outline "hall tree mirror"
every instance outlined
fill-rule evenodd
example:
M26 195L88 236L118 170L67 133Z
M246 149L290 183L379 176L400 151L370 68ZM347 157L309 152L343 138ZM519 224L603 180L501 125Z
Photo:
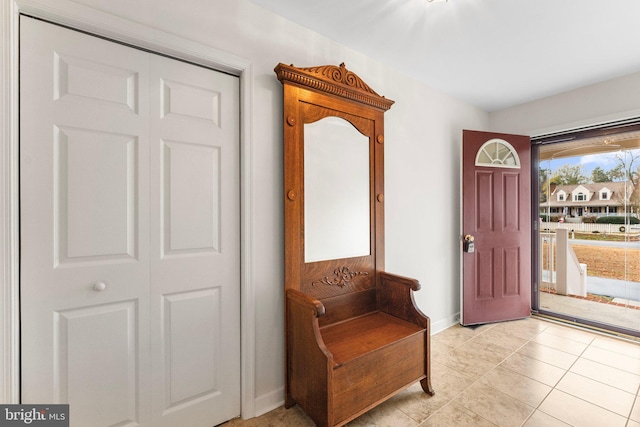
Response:
M312 123L304 123L304 214L305 262L310 262L358 256L366 256L370 254L370 207L369 138L361 133L346 120L332 115Z
M425 393L434 394L430 381L430 337L429 318L416 307L412 293L421 289L417 280L388 273L384 268L384 131L384 114L395 102L379 95L345 65L302 68L279 64L274 71L283 85L285 256L285 286L286 408L299 404L318 426L342 426L419 380Z

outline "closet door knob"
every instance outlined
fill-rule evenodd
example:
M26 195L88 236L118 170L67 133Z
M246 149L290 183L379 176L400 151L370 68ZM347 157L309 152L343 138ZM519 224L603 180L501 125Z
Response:
M101 281L102 282L96 282L93 287L94 291L99 292L103 291L105 290L107 286L106 283Z

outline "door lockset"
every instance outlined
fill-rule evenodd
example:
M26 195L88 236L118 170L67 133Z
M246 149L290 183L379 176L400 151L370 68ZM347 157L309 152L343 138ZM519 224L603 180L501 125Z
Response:
M474 244L474 237L471 235L466 235L464 238L464 242L463 244L464 248L464 252L468 253L472 253L475 251Z

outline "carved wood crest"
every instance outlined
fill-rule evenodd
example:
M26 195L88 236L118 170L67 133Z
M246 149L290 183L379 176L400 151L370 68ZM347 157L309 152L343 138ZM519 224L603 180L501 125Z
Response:
M287 65L279 63L274 70L278 78L281 82L288 81L320 91L332 94L349 99L374 107L383 111L388 110L395 102L379 95L374 91L357 75L347 69L343 62L338 66L329 65L304 68L299 68L292 65Z
M311 284L315 286L319 284L323 284L331 286L337 286L341 288L345 286L351 282L353 278L359 275L368 275L368 272L355 271L351 271L349 267L344 266L335 270L333 278L327 276L320 280L315 281Z

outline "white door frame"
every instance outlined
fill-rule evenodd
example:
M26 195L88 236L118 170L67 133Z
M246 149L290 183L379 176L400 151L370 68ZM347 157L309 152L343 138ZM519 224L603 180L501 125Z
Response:
M25 14L183 60L227 72L240 77L241 110L240 114L241 210L241 418L253 418L255 413L255 296L253 284L252 229L252 191L251 96L252 67L250 61L202 44L65 0L57 0L54 5L48 0L11 0L0 2L0 42L2 47L0 57L0 403L20 403L20 346L19 287L19 113L18 105L19 87L19 14Z

